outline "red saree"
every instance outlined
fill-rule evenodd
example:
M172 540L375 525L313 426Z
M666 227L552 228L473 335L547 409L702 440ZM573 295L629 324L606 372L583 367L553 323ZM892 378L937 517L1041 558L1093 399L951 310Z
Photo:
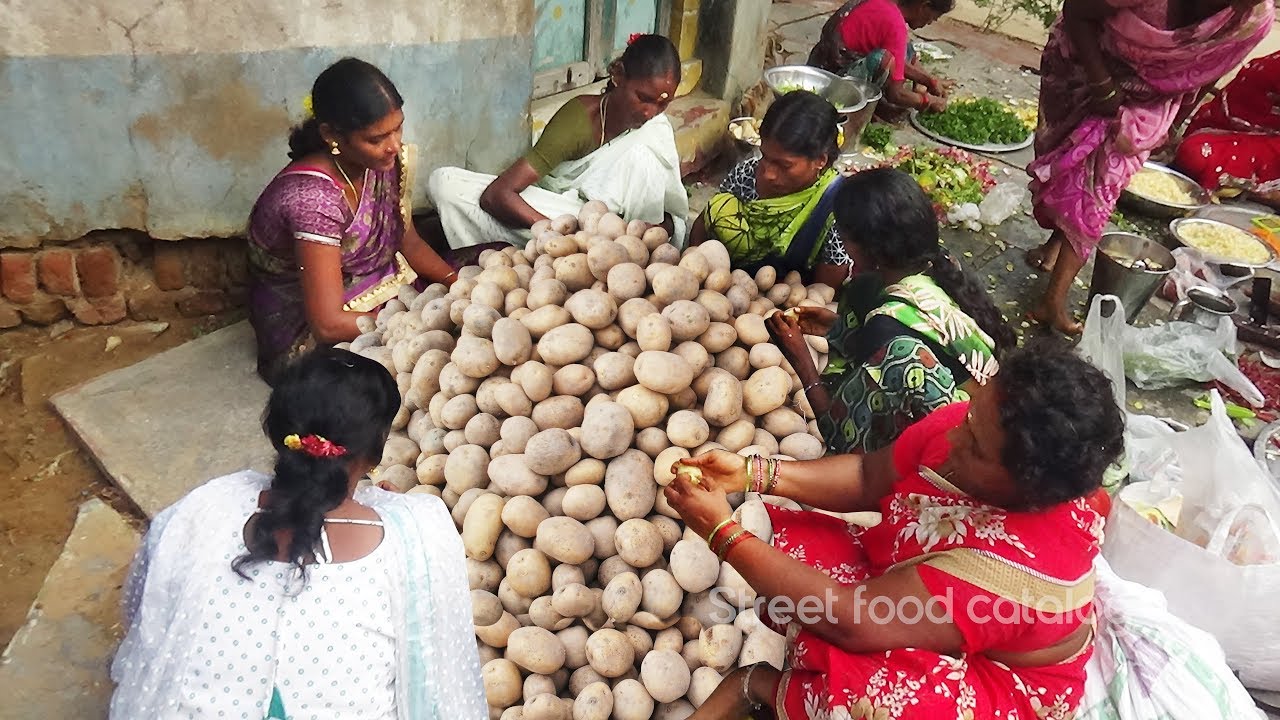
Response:
M1070 719L1080 701L1091 644L1074 657L1056 665L1013 668L986 658L984 651L1022 652L1053 645L1092 619L1093 561L1101 541L1102 519L1082 498L1037 512L1014 513L987 506L964 495L928 468L939 466L951 450L945 434L964 420L967 402L944 407L907 430L895 444L895 463L902 479L881 503L883 522L867 530L818 513L769 508L774 525L773 546L851 586L904 564L915 566L928 589L953 619L963 638L963 654L957 658L907 647L874 654L850 654L793 625L776 629L788 635L788 667L779 686L776 707L779 718L847 719L936 718ZM871 605L867 615L884 617L889 608Z
M1280 52L1250 61L1227 86L1197 111L1178 150L1176 164L1205 187L1212 189L1219 187L1223 176L1263 183L1280 180Z

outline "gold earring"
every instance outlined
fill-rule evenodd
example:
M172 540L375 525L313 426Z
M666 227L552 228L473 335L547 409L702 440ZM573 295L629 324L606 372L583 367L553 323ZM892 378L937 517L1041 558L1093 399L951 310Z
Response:
M337 156L341 154L341 152L335 140L330 143L331 150L330 151L332 155Z

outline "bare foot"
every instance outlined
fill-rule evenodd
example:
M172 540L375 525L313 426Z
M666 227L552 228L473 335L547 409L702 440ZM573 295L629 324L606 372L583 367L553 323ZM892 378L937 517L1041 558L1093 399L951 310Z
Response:
M1027 317L1033 321L1042 325L1048 325L1059 332L1069 336L1076 336L1081 334L1083 330L1083 324L1075 320L1063 309L1054 309L1043 303L1035 309L1027 313Z
M1033 267L1046 272L1052 272L1055 265L1060 247L1059 243L1051 239L1042 245L1026 252L1026 261Z

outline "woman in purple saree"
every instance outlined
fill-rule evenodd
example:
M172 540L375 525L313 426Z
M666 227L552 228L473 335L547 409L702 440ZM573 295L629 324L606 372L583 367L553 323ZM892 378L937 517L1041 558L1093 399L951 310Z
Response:
M1166 143L1170 129L1186 119L1205 88L1215 83L1240 62L1269 33L1274 17L1273 0L1065 0L1062 14L1044 50L1041 65L1040 122L1035 141L1036 160L1028 166L1036 220L1053 233L1047 243L1028 254L1031 264L1053 272L1047 290L1032 317L1070 335L1080 332L1080 325L1067 312L1066 299L1072 281L1094 249L1123 189L1152 152Z
M373 65L348 57L327 68L316 80L312 92L313 115L290 134L290 164L273 179L256 202L249 221L250 317L258 341L258 371L269 383L281 364L303 351L354 339L359 334L357 319L374 314L405 285L417 282L453 282L457 271L423 241L412 224L410 200L413 147L402 144L402 98L390 80Z

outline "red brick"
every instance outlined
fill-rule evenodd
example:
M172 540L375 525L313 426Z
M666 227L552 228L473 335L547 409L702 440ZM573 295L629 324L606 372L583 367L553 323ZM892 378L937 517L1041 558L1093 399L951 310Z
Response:
M21 304L30 302L34 299L36 291L36 275L34 255L30 253L22 253L12 252L0 254L0 286L3 290L3 296L14 302Z
M176 304L181 291L171 291L167 292L150 292L131 295L127 301L129 316L135 320L143 321L166 320L174 318L178 315Z
M178 309L181 314L187 317L214 315L227 309L229 305L226 293L219 290L210 290L199 292L188 298L181 300L177 303Z
M184 264L184 252L179 246L177 242L167 241L154 241L153 272L157 287L161 290L179 290L187 285Z
M106 298L117 294L121 270L121 258L115 249L109 245L84 249L76 255L76 265L83 294L91 298Z
M5 329L15 327L22 324L22 318L17 309L8 303L0 301L0 329Z
M66 317L68 313L65 302L59 299L46 296L41 296L31 302L19 307L19 312L26 321L38 325L50 325Z
M185 258L185 273L189 284L201 289L219 289L225 287L225 266L220 253L219 241L215 240L184 241L188 251Z
M76 296L80 294L78 279L75 268L74 254L69 249L56 249L43 252L38 256L38 273L41 286L48 292L56 295L67 296Z
M104 325L118 322L126 317L126 304L122 294L118 293L110 297L104 298L76 298L69 300L67 304L74 317L80 322L87 325Z

